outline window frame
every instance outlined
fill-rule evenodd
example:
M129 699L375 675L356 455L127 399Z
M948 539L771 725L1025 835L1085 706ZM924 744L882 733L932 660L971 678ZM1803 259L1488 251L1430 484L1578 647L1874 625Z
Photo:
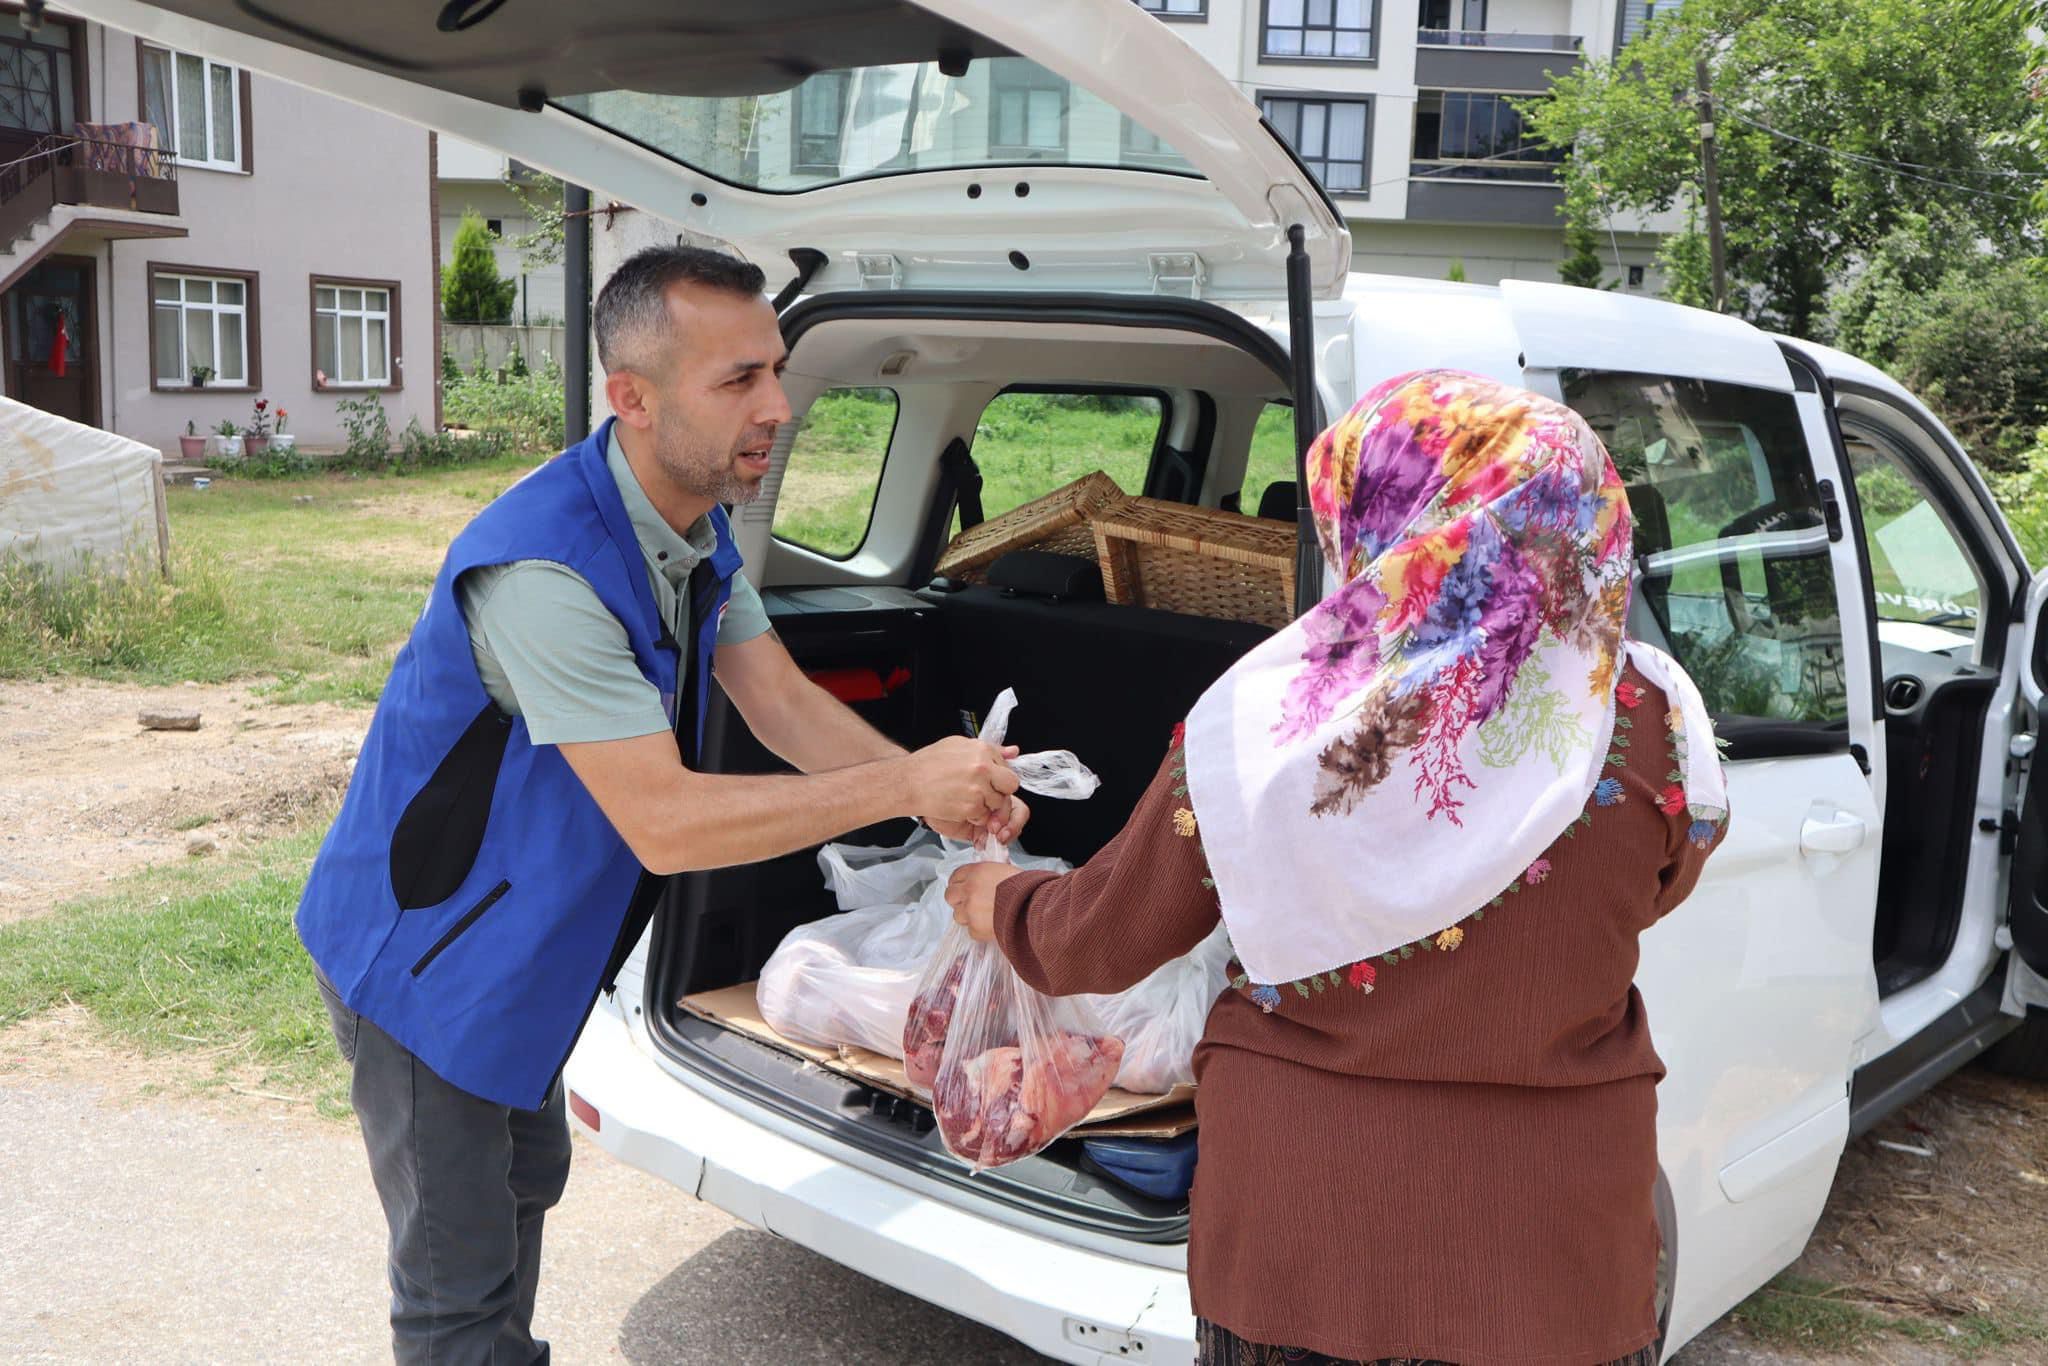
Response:
M146 94L150 53L164 53L169 57L169 78L165 90L170 130L158 129L167 149L176 148L178 120L176 66L178 56L188 56L200 60L207 88L210 92L214 67L231 72L235 125L233 141L238 153L234 161L188 157L177 151L169 151L172 160L180 167L234 174L252 174L254 169L250 74L248 69L139 38L135 40L137 63L137 121L150 124ZM212 107L207 105L208 151L212 148Z
M823 172L836 177L844 160L844 133L851 109L852 77L850 72L819 72L815 76L838 76L837 123L833 136L834 158L830 165L803 159L805 131L803 120L803 90L798 91L793 101L790 121L789 170L792 175Z
M1409 165L1411 178L1478 181L1486 184L1554 186L1558 184L1566 153L1558 150L1555 161L1494 156L1480 157L1442 155L1442 101L1447 97L1482 97L1494 100L1496 127L1499 108L1508 107L1511 100L1531 98L1531 93L1499 90L1431 87L1418 90L1411 129ZM1424 100L1433 95L1439 100L1436 155L1422 156L1419 140ZM1523 179L1455 175L1452 167L1503 167L1517 169L1525 166L1555 172L1549 175L1533 175ZM1527 125L1524 121L1522 146L1528 145ZM1418 170L1424 166L1438 168L1430 171Z
M1275 0L1260 0L1258 45L1256 60L1262 64L1285 65L1324 65L1344 67L1376 67L1379 61L1382 12L1381 0L1359 0L1367 9L1365 54L1361 56L1290 54L1274 53L1269 42L1273 27L1271 10ZM1312 25L1307 22L1307 5L1313 0L1302 0L1304 7L1303 23L1297 30L1303 34L1305 48L1307 34L1312 31L1349 32L1360 31L1335 25L1335 7L1339 0L1332 0L1332 21L1330 25ZM1295 31L1297 26L1289 25L1285 29Z
M805 418L820 399L839 390L879 390L889 394L894 405L891 427L882 448L882 459L877 471L865 522L858 540L845 554L835 554L780 535L774 529L773 509L771 509L769 533L771 540L792 550L836 564L847 564L864 553L873 532L875 517L882 500L881 495L895 452L895 439L901 428L904 406L901 390L889 385L869 384L831 384L813 397L805 409ZM783 463L776 490L776 504L780 505L783 490L788 480L789 462L795 453L795 444L804 434L800 423Z
M168 394L253 393L261 390L260 271L195 265L152 260L146 263L145 278L151 392ZM165 277L236 282L244 284L243 327L245 382L237 384L219 383L212 379L201 389L190 384L190 358L184 360L184 381L166 385L155 371L158 328L156 290L159 279ZM187 305L180 299L180 354L184 354L183 315ZM218 306L208 306L208 311L220 313Z
M1309 91L1286 89L1260 89L1255 97L1262 121L1284 145L1297 162L1329 197L1368 200L1372 197L1373 142L1377 129L1377 96L1355 92ZM1362 142L1363 154L1359 164L1360 189L1332 189L1314 169L1313 161L1327 166L1332 160L1329 156L1311 157L1280 129L1269 106L1275 102L1288 102L1300 105L1318 104L1325 106L1325 139L1327 152L1328 106L1339 104L1358 104L1365 108L1365 125Z
M309 383L314 392L393 393L403 391L403 369L401 283L395 280L320 274L309 276ZM387 292L386 333L388 372L385 382L365 381L343 381L331 375L323 385L319 379L320 368L318 358L322 311L318 303L318 291L323 288L348 289L379 289ZM336 317L342 315L337 298Z
M1860 709L1868 700L1859 700L1855 678L1844 675L1843 715L1830 718L1781 717L1722 711L1708 688L1701 687L1731 761L1849 752ZM1800 392L1811 392L1811 386L1801 381L1792 392L1697 376L1593 367L1568 367L1557 372L1558 393L1567 406L1581 412L1572 392L1581 381L1662 382L1703 386L1711 390L1783 399L1792 418L1786 430L1797 432L1807 479L1811 482L1815 501L1811 511L1825 526L1827 501L1834 481L1818 461L1798 406ZM1850 524L1842 529L1842 540L1853 534L1860 581L1844 583L1831 551L1827 556L1837 627L1847 669L1851 636L1869 633L1872 676L1880 675L1868 559L1863 550L1862 525L1852 480L1845 468L1848 491L1834 489L1833 496L1848 499ZM1743 424L1772 477L1781 475L1759 432ZM1668 507L1674 500L1650 479ZM1675 647L1672 652L1682 666L1691 667ZM1835 459L1844 459L1837 433ZM1605 444L1609 434L1594 426ZM1758 508L1769 506L1776 499L1758 502ZM1823 530L1831 545L1838 537ZM1723 414L1722 421L1739 420Z
M1070 154L1074 86L1072 82L1029 62L1023 69L1030 79L1021 81L999 80L1001 76L1017 72L1019 67L999 65L1005 61L1024 60L999 58L990 63L988 80L989 102L987 147L989 158L1028 163L1054 156L1064 159ZM1058 90L1061 100L1057 147L1041 147L1003 142L997 137L1003 94L1011 90L1025 94L1024 131L1028 138L1030 116L1029 93L1040 90Z
M1197 10L1185 12L1171 12L1154 7L1143 0L1134 0L1143 11L1164 22L1197 23L1206 23L1209 18L1209 0L1196 0ZM1167 0L1157 0L1162 4Z

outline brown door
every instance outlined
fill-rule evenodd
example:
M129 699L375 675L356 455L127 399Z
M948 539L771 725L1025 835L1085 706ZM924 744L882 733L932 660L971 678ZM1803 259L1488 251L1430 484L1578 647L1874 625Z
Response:
M94 292L94 263L89 258L51 257L38 265L4 295L8 395L35 407L89 425L98 425L96 310Z

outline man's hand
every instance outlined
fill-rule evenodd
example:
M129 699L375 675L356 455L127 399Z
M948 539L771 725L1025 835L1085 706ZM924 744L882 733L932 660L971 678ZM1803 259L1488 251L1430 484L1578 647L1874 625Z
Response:
M897 761L903 768L910 812L947 833L943 826L970 827L976 834L989 826L999 812L1006 827L1010 824L1010 805L1019 780L1005 762L1020 752L1014 745L1003 749L966 737L952 737L928 746Z
M946 821L926 821L929 826L945 838L980 845L991 837L1003 844L1013 843L1031 817L1030 807L1020 798L1012 794L1007 811L994 813L986 826L978 827L971 824Z
M1008 863L975 863L962 866L951 877L944 899L952 908L955 922L966 927L976 941L988 941L994 938L993 919L996 889L1001 882L1021 871Z

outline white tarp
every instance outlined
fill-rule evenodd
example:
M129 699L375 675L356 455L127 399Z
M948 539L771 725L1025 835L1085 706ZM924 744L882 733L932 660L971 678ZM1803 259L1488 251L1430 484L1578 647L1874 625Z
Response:
M160 451L137 441L71 421L0 396L0 562L19 555L61 574L73 571L84 562L119 567L133 556L161 572L168 554Z

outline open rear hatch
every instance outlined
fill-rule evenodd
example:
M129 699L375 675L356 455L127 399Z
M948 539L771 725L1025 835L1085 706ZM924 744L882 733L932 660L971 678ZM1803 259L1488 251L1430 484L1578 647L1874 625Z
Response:
M96 20L356 101L484 145L734 246L780 280L796 274L791 251L822 253L810 292L870 287L1071 289L1273 299L1282 292L1290 226L1301 226L1313 293L1339 298L1350 263L1350 237L1334 204L1238 89L1172 31L1135 5L1053 0L1026 6L988 0L763 0L741 7L698 0L580 0L575 5L456 0L437 5L405 0L84 0L72 7Z

